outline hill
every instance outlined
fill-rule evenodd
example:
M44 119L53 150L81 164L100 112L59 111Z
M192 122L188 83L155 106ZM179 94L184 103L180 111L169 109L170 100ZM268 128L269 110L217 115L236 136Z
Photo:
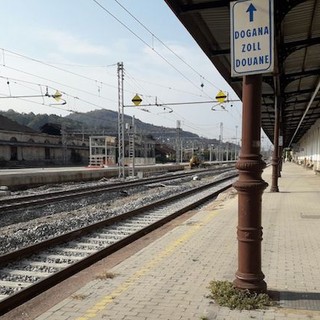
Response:
M50 114L18 113L11 109L7 111L0 111L0 114L20 124L31 128L34 130L39 131L41 127L47 123L54 123L62 125L67 128L67 131L71 133L82 133L90 135L110 135L117 136L118 130L118 113L110 110L96 110L85 113L74 113L65 117L61 117L56 115ZM151 136L160 143L165 143L172 146L176 145L177 132L177 128L169 128L161 126L155 126L135 119L136 133L144 135ZM218 140L214 139L208 139L200 137L193 133L186 131L180 130L179 134L185 148L193 147L198 148L208 148L208 145L213 144L218 144ZM124 115L124 123L132 123L132 117Z

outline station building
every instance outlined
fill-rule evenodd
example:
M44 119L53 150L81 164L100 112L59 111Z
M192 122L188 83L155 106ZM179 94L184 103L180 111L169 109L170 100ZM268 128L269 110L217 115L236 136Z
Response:
M0 168L21 167L66 166L117 166L117 141L116 137L108 136L101 136L77 135L66 131L58 124L47 123L40 128L41 131L37 131L11 120L4 116L0 115ZM134 151L135 165L152 165L156 163L156 159L162 151L162 149L157 150L156 140L137 134L134 143ZM129 166L132 161L130 157L130 145L126 138L125 143L125 165Z
M62 135L56 135L38 132L26 126L21 125L5 117L0 115L0 167L25 166L23 167L33 166L73 165L87 164L89 153L88 142L76 137L66 137Z

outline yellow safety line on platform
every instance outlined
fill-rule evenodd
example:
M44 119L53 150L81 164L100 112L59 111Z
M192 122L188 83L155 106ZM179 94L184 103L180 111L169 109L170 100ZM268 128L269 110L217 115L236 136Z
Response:
M217 211L213 212L210 212L198 223L191 225L191 228L180 237L171 243L162 251L152 259L142 268L137 271L122 284L115 289L112 293L104 297L93 306L87 310L86 310L84 315L75 320L86 320L94 318L101 311L106 308L106 306L115 300L119 296L127 290L137 282L137 281L165 258L174 253L174 251L184 244L188 240L198 231L211 220L216 216L218 212Z

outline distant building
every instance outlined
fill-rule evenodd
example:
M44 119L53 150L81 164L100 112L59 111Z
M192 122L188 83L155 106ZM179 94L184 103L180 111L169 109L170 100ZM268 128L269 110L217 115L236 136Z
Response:
M82 139L70 136L65 133L55 125L47 124L41 128L47 133L38 132L26 126L21 125L1 115L0 116L0 167L35 166L80 165L88 165L89 151L88 142L83 141Z
M74 134L59 124L47 123L40 128L41 131L36 131L0 115L0 168L9 167L35 167L54 166L89 165L94 160L101 165L117 165L117 144L116 137L107 137L109 145L108 152L106 147L96 149L97 140L89 148L89 136ZM144 136L136 135L134 146L134 157L135 165L153 165L156 161L155 140ZM129 158L130 150L128 140L125 141L124 159L125 165L130 165L132 159Z
M116 142L116 138L111 136L89 136L89 154L90 152L89 161L89 167L97 167L114 166L117 164L116 159L116 148L117 144Z
M156 163L155 156L155 140L149 137L137 134L135 135L134 144L134 151L135 165L153 165ZM125 165L130 165L130 145L128 141L126 141L125 144L124 157L124 161Z
M113 166L117 165L117 149L118 143L116 137L106 136L89 136L90 157L89 166L95 167L96 166L100 167L105 166ZM128 140L126 138L124 145L124 166L131 166L133 161L135 166L144 165L154 165L156 161L155 158L155 140L148 137L139 135L135 135L134 140L134 145L131 146Z
M168 145L163 143L157 143L155 146L155 159L157 163L161 163L174 162L175 160L176 153L175 149L174 149Z

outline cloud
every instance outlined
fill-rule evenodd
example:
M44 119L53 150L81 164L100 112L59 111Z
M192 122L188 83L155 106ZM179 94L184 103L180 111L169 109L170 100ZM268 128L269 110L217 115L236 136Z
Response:
M62 53L70 54L83 55L106 55L110 52L107 47L90 43L86 39L82 39L66 32L54 30L50 30L42 30L39 35L41 39L48 42L52 45L59 51Z

